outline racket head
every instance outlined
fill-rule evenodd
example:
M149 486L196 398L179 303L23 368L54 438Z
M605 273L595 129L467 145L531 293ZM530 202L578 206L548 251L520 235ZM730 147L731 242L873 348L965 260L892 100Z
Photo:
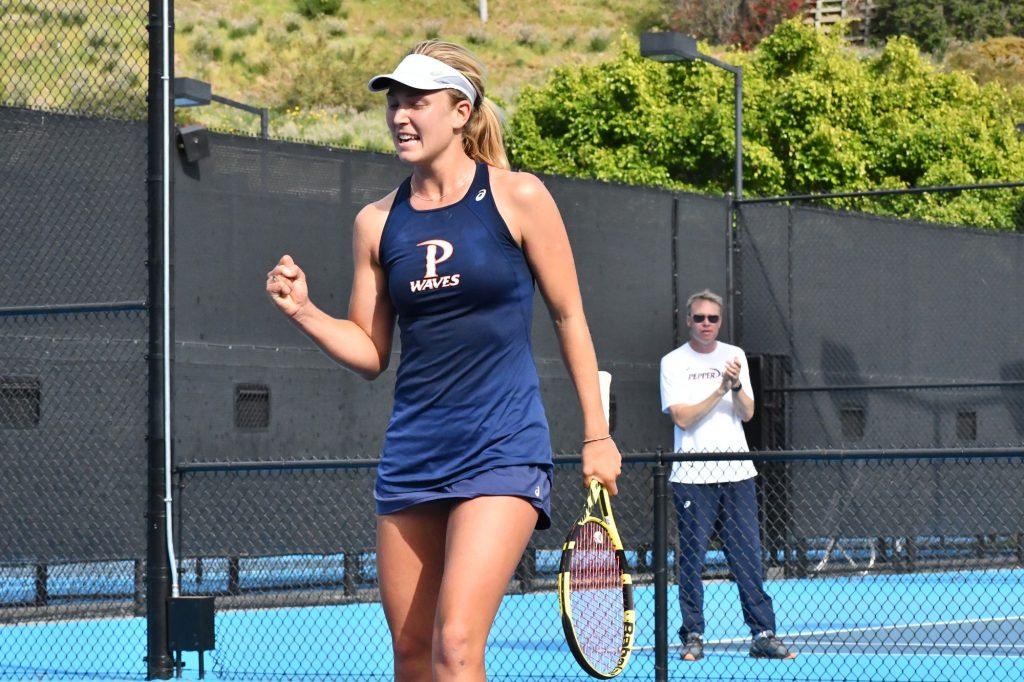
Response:
M581 668L595 678L610 679L620 674L628 662L631 653L635 622L632 583L628 565L611 511L610 498L601 483L592 482L583 514L571 527L562 550L558 584L558 590L562 624L568 646Z

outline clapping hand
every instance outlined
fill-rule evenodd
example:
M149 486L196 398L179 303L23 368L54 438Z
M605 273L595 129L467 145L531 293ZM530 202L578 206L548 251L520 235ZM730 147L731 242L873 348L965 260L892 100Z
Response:
M722 380L723 386L728 390L740 384L740 377L741 365L739 357L735 357L731 360L726 362Z

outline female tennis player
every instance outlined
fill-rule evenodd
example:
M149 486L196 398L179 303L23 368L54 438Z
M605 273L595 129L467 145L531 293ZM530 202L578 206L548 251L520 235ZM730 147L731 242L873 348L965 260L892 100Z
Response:
M347 319L333 319L311 303L303 270L287 255L268 274L266 289L279 309L338 363L370 380L388 368L395 317L401 333L401 360L375 488L381 598L393 641L395 677L399 680L485 680L484 653L487 636L507 585L534 529L550 526L551 444L529 341L535 280L549 308L583 413L582 464L585 484L595 477L614 494L621 461L602 410L595 353L586 322L567 233L551 195L534 175L509 171L497 109L485 96L481 65L466 49L450 43L429 40L416 46L391 73L371 78L370 90L387 92L387 123L399 158L411 166L411 175L387 196L361 209L354 222L354 278Z

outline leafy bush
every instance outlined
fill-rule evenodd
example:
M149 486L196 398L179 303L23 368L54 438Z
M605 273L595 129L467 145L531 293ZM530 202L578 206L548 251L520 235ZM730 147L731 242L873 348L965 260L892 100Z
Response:
M997 82L1003 84L1007 89L1024 88L1024 38L1007 36L965 45L952 49L947 55L944 63L947 68L971 72L979 83Z
M871 30L876 41L899 35L909 36L926 51L943 52L953 40L967 42L1010 35L1024 36L1024 0L878 0Z
M290 33L298 31L303 26L303 19L301 15L289 12L282 15L282 23L286 31Z
M340 37L346 35L348 28L346 22L340 18L328 17L321 22L322 28L327 35L331 37Z
M290 41L290 37L286 28L281 24L270 24L264 31L264 37L268 44L272 47L279 49L286 47Z
M1002 87L978 85L965 74L940 72L907 38L892 39L879 55L862 59L846 45L837 31L828 36L793 19L782 24L751 53L732 51L722 58L744 66L744 183L750 195L770 195L1012 180L1024 177L1024 142L1015 130L1014 102ZM509 140L512 163L532 170L635 184L657 185L707 192L723 192L732 186L734 112L731 74L701 63L660 64L640 57L635 44L625 41L617 58L599 65L558 69L544 87L526 89L520 97ZM1020 226L1024 192L1012 190L842 201L835 204L898 215L1008 229Z
M280 89L280 105L286 107L302 106L309 102L317 102L320 106L349 108L358 111L383 107L384 100L381 94L371 92L366 88L367 74L389 72L393 66L394 52L393 47L377 43L369 45L348 45L339 40L327 41L321 33L306 37L309 42L302 48L306 53L318 55L316 59L299 61ZM360 69L351 68L353 63L363 65Z
M439 39L444 27L444 22L437 20L431 20L433 21L428 21L423 25L424 33L426 39Z
M199 25L193 32L190 37L190 49L194 54L203 59L219 61L223 55L223 46L220 44L218 36L212 31L204 26Z
M537 33L535 27L528 24L522 24L515 26L514 31L515 42L522 46L529 47L534 45L537 41Z
M293 0L297 11L304 16L311 19L316 18L322 15L337 15L341 12L342 0Z
M587 39L587 47L590 52L602 52L607 49L611 42L612 38L607 32L599 29L593 29L588 32Z
M262 19L254 16L231 21L228 26L227 33L229 39L237 39L242 38L256 34L262 24Z
M672 29L717 44L740 44L749 48L767 35L783 20L797 16L806 4L803 0L674 0L667 24Z
M68 27L80 27L84 25L88 19L86 12L75 9L62 9L57 12L58 19L63 26Z
M768 35L770 35L778 24L801 13L806 3L802 0L746 0L741 6L735 31L735 41L748 49Z
M85 31L85 42L90 48L97 49L101 48L109 44L117 44L119 36L105 27L99 26L89 26Z
M472 45L486 45L489 41L489 37L487 33L483 28L477 27L472 27L467 31L466 38L467 42Z

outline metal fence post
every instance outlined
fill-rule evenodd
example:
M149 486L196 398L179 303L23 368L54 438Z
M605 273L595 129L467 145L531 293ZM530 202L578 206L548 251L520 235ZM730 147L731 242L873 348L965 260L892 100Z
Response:
M170 0L150 0L148 28L149 35L148 148L147 187L150 237L148 257L149 277L148 305L149 325L148 361L149 367L148 479L148 497L146 519L146 545L147 679L167 679L171 677L173 663L168 647L168 618L166 602L170 594L169 554L166 542L167 518L165 503L165 482L164 439L171 436L164 432L164 376L161 354L171 351L163 346L163 260L163 222L165 218L163 205L164 161L164 137L170 133L164 126L164 120L170 120L171 103L163 97L163 79L173 77L173 73L163 74L164 24L174 14ZM168 17L164 17L164 1L169 4Z
M49 601L48 584L49 573L48 566L44 563L40 563L35 566L35 593L34 604L37 606L43 606L47 605Z
M738 208L734 195L726 192L725 199L727 205L726 260L726 313L727 335L730 343L739 344L740 340L735 328L735 270L734 256L736 220L736 215Z
M667 485L669 466L661 460L662 453L659 448L658 456L659 462L653 470L654 544L653 570L655 607L655 681L660 682L668 682L668 603L667 538L668 527L667 520Z

